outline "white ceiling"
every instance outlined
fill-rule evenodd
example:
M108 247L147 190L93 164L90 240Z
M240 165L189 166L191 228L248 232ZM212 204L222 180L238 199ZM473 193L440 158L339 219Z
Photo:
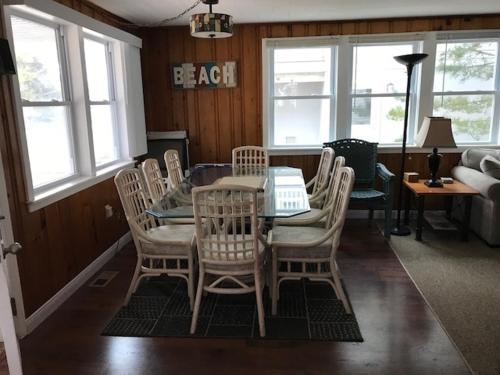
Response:
M236 23L249 23L295 21L341 20L350 19L385 18L395 17L444 15L500 13L500 0L494 0L245 0L220 0L219 4L214 6L214 12L232 14ZM90 0L94 3L126 19L139 24L152 23L174 16L194 4L195 0ZM175 25L188 24L189 14L205 12L209 7L200 3L196 8L180 19L170 24Z

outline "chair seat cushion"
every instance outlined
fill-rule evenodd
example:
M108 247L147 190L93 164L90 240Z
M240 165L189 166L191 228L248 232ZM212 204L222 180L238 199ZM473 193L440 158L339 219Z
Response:
M171 244L158 244L154 242L150 243L143 241L141 241L143 253L151 255L188 255L189 251L191 251L191 246L195 232L195 225L163 225L158 227L152 228L146 232L152 240L165 241L171 241Z
M214 270L219 271L232 271L230 270L239 271L246 270L253 271L254 267L254 262L252 261L240 265L239 262L245 261L244 253L242 252L230 253L236 250L243 250L243 243L230 243L221 245L221 250L228 253L228 257L227 264L216 264L204 262L206 271ZM260 241L258 241L258 255L260 264L264 264L265 254L265 245ZM253 250L247 242L248 251L246 255L247 259L251 258ZM242 235L236 235L236 241L242 241ZM228 240L232 240L235 238L231 235L229 235ZM217 236L211 235L212 239L216 240ZM214 258L215 261L218 261L218 258ZM224 257L220 260L224 261Z
M275 226L272 230L272 245L278 252L278 258L302 258L306 259L311 258L329 258L332 246L332 238L328 238L325 242L315 247L283 246L278 245L281 242L301 244L316 241L327 233L327 229L320 227L298 226Z
M385 195L383 192L372 189L367 189L365 190L353 190L351 194L351 200L374 200L383 198Z
M318 208L311 208L310 211L305 213L301 214L288 218L275 219L274 222L275 225L308 225L308 223L312 220L313 220L321 214L322 210Z

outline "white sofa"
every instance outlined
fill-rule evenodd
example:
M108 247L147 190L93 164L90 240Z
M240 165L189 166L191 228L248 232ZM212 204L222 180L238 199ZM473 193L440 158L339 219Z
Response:
M500 180L482 172L480 164L484 157L489 154L500 161L500 150L488 149L476 149L467 149L462 155L462 159L459 165L453 168L452 175L455 179L464 183L479 191L482 194L473 197L471 212L470 225L471 229L491 246L500 246Z

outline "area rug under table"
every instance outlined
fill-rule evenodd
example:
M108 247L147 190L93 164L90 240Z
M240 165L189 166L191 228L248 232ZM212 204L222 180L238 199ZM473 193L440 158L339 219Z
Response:
M255 297L253 293L242 295L223 295L207 294L202 300L197 329L195 335L190 335L191 314L187 293L186 282L175 278L156 277L142 283L127 306L122 307L101 334L107 336L150 337L206 337L259 338L259 333ZM341 301L337 299L331 287L325 283L302 281L288 281L281 284L277 316L271 316L269 295L266 288L264 293L266 334L267 339L338 341L363 342L355 315L346 313Z

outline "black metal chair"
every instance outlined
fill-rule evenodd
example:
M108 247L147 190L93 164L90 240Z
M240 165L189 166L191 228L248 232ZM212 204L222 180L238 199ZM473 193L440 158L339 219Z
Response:
M343 139L335 141L322 143L324 147L330 147L334 149L336 156L344 156L346 165L354 169L355 175L355 184L351 196L351 203L357 204L359 203L368 205L369 211L369 219L373 220L373 210L377 208L383 208L385 213L384 236L388 239L390 236L392 225L393 189L393 182L395 175L388 170L383 164L377 162L377 148L378 144L356 139ZM382 180L382 191L376 190L375 185L377 176Z

